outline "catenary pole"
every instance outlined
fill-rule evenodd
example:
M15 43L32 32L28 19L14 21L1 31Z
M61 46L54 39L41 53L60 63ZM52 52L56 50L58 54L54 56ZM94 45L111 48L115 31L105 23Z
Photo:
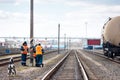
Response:
M60 52L60 24L58 24L58 55Z
M64 34L64 51L66 48L66 34Z
M30 0L30 47L33 47L33 40L34 42L33 37L34 33L33 35L34 31L33 33L34 29L34 24L33 26L34 22L33 24L34 21L33 16L34 18L33 14L34 16L33 11L34 13L33 8L34 8L33 5L34 7L33 3L34 5L33 0ZM33 51L30 51L30 65L33 66Z

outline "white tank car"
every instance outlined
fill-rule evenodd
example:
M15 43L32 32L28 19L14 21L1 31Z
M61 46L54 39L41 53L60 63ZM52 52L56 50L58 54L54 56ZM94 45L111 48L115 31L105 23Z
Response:
M118 17L110 18L109 17L109 21L104 24L103 29L103 34L102 32L103 40L103 50L105 55L112 58L115 56L120 56L120 16L116 16Z
M120 16L116 17L113 18L104 25L103 36L104 37L103 40L106 44L107 41L114 45L119 46L120 42Z

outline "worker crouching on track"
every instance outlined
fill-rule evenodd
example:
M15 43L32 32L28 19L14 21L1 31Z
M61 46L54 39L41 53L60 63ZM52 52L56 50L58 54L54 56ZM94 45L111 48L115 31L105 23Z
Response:
M36 56L36 50L35 49L37 45L33 47L32 46L31 51L33 51L33 56L35 60L35 65L37 63Z
M35 60L35 65L37 62L36 57L36 53L33 53L33 56Z
M36 46L35 51L36 49L36 67L41 67L42 66L43 68L43 56L44 50L41 45L40 43Z
M22 44L20 51L21 49L21 65L26 66L26 61L28 50L27 42L24 42L23 45Z

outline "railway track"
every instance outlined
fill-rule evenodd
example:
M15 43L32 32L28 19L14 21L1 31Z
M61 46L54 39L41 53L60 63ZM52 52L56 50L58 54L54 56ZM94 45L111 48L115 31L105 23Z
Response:
M8 64L9 62L9 60L11 56L10 54L9 57L0 59L0 66L3 66ZM13 58L14 62L22 61L21 60L21 55L17 56L14 56ZM58 51L56 50L51 50L53 51L48 51L46 52L47 54L53 52ZM28 59L31 57L28 55L27 58Z
M57 80L55 79L59 80L63 80L67 79L68 80L68 79L73 80L88 80L88 78L84 69L82 66L81 62L80 61L76 52L76 51L73 50L71 51L70 52L66 54L66 56L59 61L49 72L45 75L44 76L41 80Z
M1 59L0 62L0 66L3 66L9 64L9 59L11 58L4 58L6 59ZM13 57L15 63L16 62L21 61L21 56L15 56L17 57ZM28 54L27 59L29 59L29 55Z
M95 53L94 51L94 53L91 51L78 50L78 54L80 58L81 59L85 69L89 78L89 80L119 80L120 79L120 75L118 74L120 74L120 70L119 69L120 65L117 63L108 59L109 58L105 58L105 56L100 53Z
M9 55L7 56L18 54L20 54L20 52L18 53L13 53L5 54L7 53L1 54L0 55L1 56L5 56Z
M116 63L120 64L120 61L115 59L109 58L100 52L96 51L85 51L90 53L96 55L109 60Z
M44 74L50 70L55 64L56 66L56 63L60 61L62 57L63 58L65 56L68 51L67 50L65 51L60 51L60 54L57 53L59 52L55 52L49 53L45 55L44 54L43 63L44 63L44 67L35 67L35 61L34 64L31 68L31 66L29 66L30 60L28 59L26 62L26 63L28 66L21 66L20 62L15 62L16 72L17 70L17 75L15 76L10 76L12 77L7 76L7 69L8 65L1 66L0 69L0 73L1 71L0 76L0 80L41 80L41 79L44 75Z

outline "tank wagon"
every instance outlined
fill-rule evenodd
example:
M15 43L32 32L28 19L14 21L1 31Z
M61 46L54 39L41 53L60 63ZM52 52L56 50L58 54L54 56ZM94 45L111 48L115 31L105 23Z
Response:
M120 16L116 16L118 17L109 18L109 20L104 24L103 29L102 35L103 43L103 47L104 55L109 57L112 58L117 57L115 56L120 56Z

